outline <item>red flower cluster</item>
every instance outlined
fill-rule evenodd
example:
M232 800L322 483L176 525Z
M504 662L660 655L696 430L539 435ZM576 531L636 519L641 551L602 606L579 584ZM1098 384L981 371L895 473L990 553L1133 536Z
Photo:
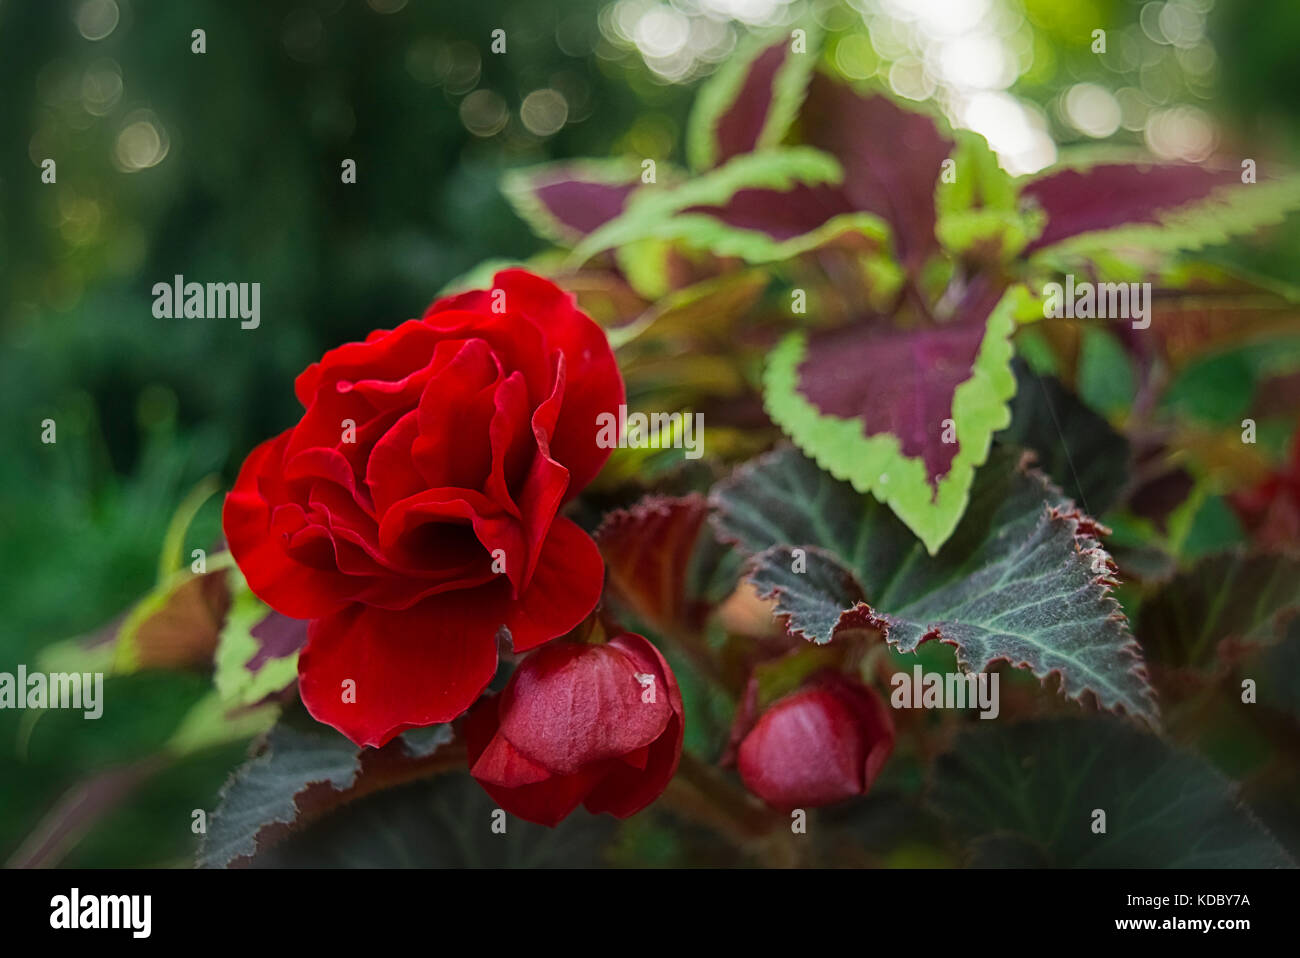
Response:
M407 728L451 721L472 704L497 671L497 632L507 629L516 651L530 650L576 627L595 607L603 582L603 563L591 538L557 511L595 476L610 452L596 445L596 418L624 402L624 386L604 333L554 284L520 269L497 274L494 288L439 300L422 317L330 351L298 377L294 388L306 411L294 427L257 447L246 460L224 507L224 528L231 551L254 593L282 614L312 621L299 662L300 695L311 714L361 745L380 746Z
M618 634L605 643L554 639L573 630L593 611L603 586L604 565L593 541L558 510L596 475L610 452L596 443L598 418L624 403L624 386L604 334L556 285L519 269L497 274L494 288L440 300L420 318L330 351L294 384L305 411L298 424L250 453L224 506L224 527L231 550L253 592L282 614L311 621L299 662L299 693L311 714L363 746L382 746L405 729L449 722L469 710L462 727L471 773L501 807L526 820L554 826L578 806L626 818L653 802L676 772L683 742L684 712L675 678L658 650L640 635ZM893 723L878 695L837 673L824 673L737 727L737 760L744 784L774 807L814 806L865 793L893 746ZM498 634L506 631L516 652L529 651L499 695L479 698L498 669Z

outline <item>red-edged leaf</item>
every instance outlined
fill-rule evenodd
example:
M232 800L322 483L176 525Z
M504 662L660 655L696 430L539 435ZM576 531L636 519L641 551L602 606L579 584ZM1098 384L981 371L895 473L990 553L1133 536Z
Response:
M976 477L968 508L957 530L936 554L928 557L912 533L879 502L836 480L794 449L781 449L753 461L713 488L714 521L722 539L755 556L746 571L761 595L777 599L776 609L791 634L822 644L874 629L902 653L934 639L954 646L964 671L981 672L1002 659L1043 679L1059 673L1063 695L1083 701L1089 692L1103 708L1118 709L1156 724L1156 706L1140 652L1112 592L1114 565L1097 537L1104 531L1037 472L1026 468L1019 450L996 448Z
M594 536L606 563L608 589L612 598L656 630L671 633L697 629L710 609L733 589L738 573L739 557L718 545L711 529L703 524L709 510L704 496L695 493L682 497L648 496L626 510L619 510L608 515Z
M226 867L249 864L257 855L303 826L360 797L464 765L464 752L460 744L451 741L450 726L435 726L409 731L380 749L359 749L340 734L298 712L291 712L270 730L255 757L236 771L221 791L220 805L212 818L197 859L200 867Z
M891 225L900 261L914 269L939 248L935 234L936 212L934 202L935 188L943 163L955 146L928 115L903 108L883 94L860 94L847 84L820 73L813 77L801 116L805 141L834 155L844 167L844 193L853 208L879 215Z
M935 764L928 799L968 842L972 865L983 868L1016 867L1101 869L1254 869L1294 867L1289 854L1242 804L1237 788L1204 759L1121 723L1093 718L1059 718L1013 723L998 721L970 723ZM1111 823L1110 832L1072 825L1091 820L1103 808Z
M1206 665L1215 659L1221 643L1228 641L1246 644L1269 644L1276 639L1283 624L1300 613L1300 559L1293 555L1224 553L1207 557L1163 586L1160 591L1143 602L1136 631L1149 661L1163 668Z

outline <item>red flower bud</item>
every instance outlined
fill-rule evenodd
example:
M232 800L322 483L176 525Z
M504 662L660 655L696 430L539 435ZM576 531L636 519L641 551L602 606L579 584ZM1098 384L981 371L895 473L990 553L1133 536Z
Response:
M646 807L663 791L678 766L684 733L684 711L676 681L659 651L647 639L629 632L602 644L552 642L529 655L517 668L500 695L482 698L466 717L464 729L471 773L502 808L525 820L554 827L581 803L592 813L608 812L623 819Z
M895 735L893 721L886 704L871 688L834 672L823 672L802 688L776 701L763 713L742 740L738 750L738 770L747 788L772 806L785 812L797 807L815 807L866 794L893 747Z

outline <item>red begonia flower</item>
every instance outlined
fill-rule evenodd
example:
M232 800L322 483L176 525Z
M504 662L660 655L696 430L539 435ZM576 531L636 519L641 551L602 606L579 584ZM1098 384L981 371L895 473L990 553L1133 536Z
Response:
M594 477L610 453L597 445L597 417L624 402L624 387L605 335L558 286L516 268L496 274L493 289L466 293L435 302L422 317L329 351L296 379L295 391L306 411L296 426L252 450L225 504L223 522L229 546L252 591L284 615L312 620L299 663L300 694L310 713L362 745L381 746L406 729L449 721L468 709L496 672L498 630L508 628L516 652L531 649L574 628L593 609L601 591L604 565L590 537L558 510Z
M824 672L796 691L774 702L762 713L740 743L737 754L738 770L747 788L773 807L786 812L799 807L815 807L866 794L893 748L895 736L894 725L887 704L869 687L835 672Z
M677 769L684 735L684 711L675 678L658 650L647 639L629 632L600 645L574 641L552 643L530 654L518 667L500 695L482 699L466 716L464 732L471 773L502 808L525 820L554 827L581 803L592 813L608 812L623 819L647 806L661 793Z

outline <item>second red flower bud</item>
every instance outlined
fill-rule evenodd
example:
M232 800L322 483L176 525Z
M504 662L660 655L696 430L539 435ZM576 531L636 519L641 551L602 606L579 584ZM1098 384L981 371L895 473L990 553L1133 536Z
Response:
M799 807L822 806L867 793L893 748L896 731L886 703L870 688L837 672L821 672L800 688L772 703L757 719L740 740L736 755L739 773L747 788L775 808L786 811Z

